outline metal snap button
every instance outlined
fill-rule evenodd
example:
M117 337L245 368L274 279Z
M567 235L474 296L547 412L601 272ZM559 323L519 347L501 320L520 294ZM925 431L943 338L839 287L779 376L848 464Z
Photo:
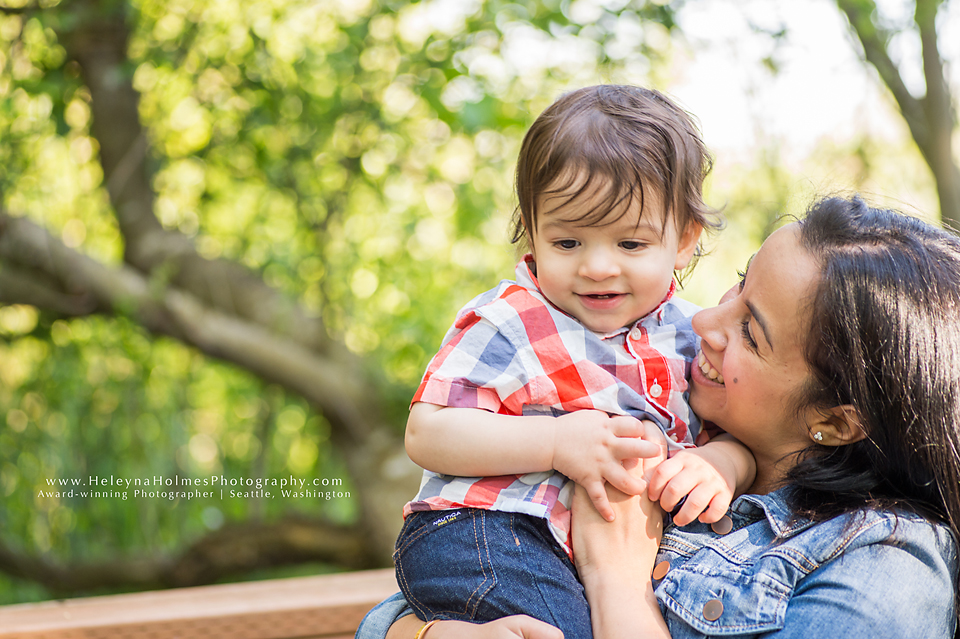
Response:
M665 560L657 564L653 570L652 575L653 579L658 580L662 579L669 571L671 567L669 561Z
M711 529L716 533L720 535L727 535L733 528L733 524L732 520L729 516L725 515L719 520L711 525Z
M723 613L723 603L718 599L711 599L703 606L703 617L709 621L714 621L720 618Z

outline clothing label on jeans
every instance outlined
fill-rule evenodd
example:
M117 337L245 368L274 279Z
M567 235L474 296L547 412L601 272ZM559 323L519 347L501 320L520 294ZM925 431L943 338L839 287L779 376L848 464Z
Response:
M435 520L432 525L435 527L439 527L452 522L456 520L461 515L461 511L457 510L458 511L448 512L443 516Z

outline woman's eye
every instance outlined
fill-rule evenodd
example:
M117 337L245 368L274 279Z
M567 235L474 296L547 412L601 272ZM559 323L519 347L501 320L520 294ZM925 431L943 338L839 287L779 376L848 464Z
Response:
M748 260L745 269L741 272L738 268L737 274L739 278L739 292L743 290L745 284L745 280L751 264L756 254L755 252Z
M575 248L579 243L575 240L560 240L554 243L556 246L563 249L571 249Z
M758 345L750 333L749 326L749 319L745 319L741 321L741 332L743 337L749 346L752 350L757 351Z

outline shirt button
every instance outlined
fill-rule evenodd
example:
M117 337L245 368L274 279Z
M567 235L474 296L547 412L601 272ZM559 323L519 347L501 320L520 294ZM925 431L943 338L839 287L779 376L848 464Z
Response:
M709 621L714 621L720 618L723 613L723 603L718 599L711 599L704 605L702 614L705 619Z
M661 386L655 383L650 387L649 392L650 396L654 398L659 398L661 395L663 390Z
M629 338L635 341L640 340L642 336L642 330L638 327L634 327L629 333Z
M733 524L732 520L729 516L725 515L719 520L711 525L711 529L716 533L720 535L727 535L733 528Z
M669 561L665 560L657 564L653 570L652 575L653 579L658 580L662 579L669 571L671 567Z

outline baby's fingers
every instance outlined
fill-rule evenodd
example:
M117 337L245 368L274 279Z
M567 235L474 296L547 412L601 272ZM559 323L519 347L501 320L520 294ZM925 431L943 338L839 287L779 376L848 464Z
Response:
M613 522L615 518L615 513L609 502L606 492L605 486L605 482L601 481L586 483L583 486L597 511L607 521Z
M644 458L651 458L660 455L661 449L656 443L637 438L627 437L618 437L611 445L611 451L618 460Z
M607 424L608 430L617 437L621 437L638 438L644 435L646 429L643 423L634 417L618 415L616 416L611 416L610 420Z
M651 472L647 474L647 493L649 498L653 501L660 501L662 497L662 493L667 486L683 469L683 465L676 458L663 461Z
M646 488L647 483L643 478L634 476L626 469L621 466L614 466L605 474L605 478L608 483L622 492L628 495L641 495Z
M687 494L682 506L678 512L672 515L672 519L675 524L679 526L684 526L692 522L702 513L708 512L711 502L711 498L716 494L703 486L699 486Z
M689 473L677 473L668 480L659 492L656 498L664 510L668 512L672 511L683 498L688 496L699 485L697 479ZM648 487L648 496L654 500L654 491L650 490L654 482L651 480ZM694 516L698 515L707 505L708 500L701 501L701 507Z
M730 500L726 495L716 495L710 502L709 507L697 518L703 523L710 524L720 521L726 513L729 508Z

